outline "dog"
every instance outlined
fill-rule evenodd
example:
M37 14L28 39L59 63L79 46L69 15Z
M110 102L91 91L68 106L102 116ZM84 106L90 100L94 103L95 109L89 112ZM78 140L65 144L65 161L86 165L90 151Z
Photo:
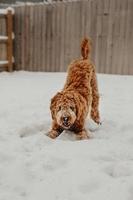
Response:
M90 116L95 123L100 124L99 107L99 96L97 80L95 69L94 65L89 58L90 53L91 49L91 42L88 38L84 38L81 44L81 52L82 58L79 59L72 62L69 66L68 70L68 74L66 82L62 91L57 93L51 100L51 103L50 108L53 122L52 123L52 128L50 132L48 134L49 137L53 139L60 135L64 130L68 130L76 134L78 140L79 139L87 139L89 138L89 134L85 128L85 121L89 112L90 112Z

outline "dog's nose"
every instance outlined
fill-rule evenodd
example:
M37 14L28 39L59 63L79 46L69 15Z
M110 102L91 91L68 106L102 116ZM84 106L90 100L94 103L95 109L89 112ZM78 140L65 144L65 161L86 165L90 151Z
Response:
M63 117L63 120L66 124L68 121L68 117Z

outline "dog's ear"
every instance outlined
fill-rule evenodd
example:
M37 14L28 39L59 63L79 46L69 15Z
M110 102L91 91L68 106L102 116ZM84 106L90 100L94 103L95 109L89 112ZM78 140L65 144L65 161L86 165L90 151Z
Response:
M81 111L80 106L81 106L79 97L78 96L75 92L71 97L72 102L75 104L76 111L77 121L79 119L81 115ZM70 95L69 96L70 98Z
M83 116L83 115L85 108L83 107L84 103L83 105L83 99L81 99L77 96L75 96L74 101L75 99L76 112L77 120L80 121Z
M52 117L53 120L55 118L55 114L57 103L61 97L62 95L61 91L60 93L59 91L51 100L50 108Z
M83 105L80 105L80 102L76 102L76 112L77 120L80 120L80 118L82 114L82 107L81 106Z

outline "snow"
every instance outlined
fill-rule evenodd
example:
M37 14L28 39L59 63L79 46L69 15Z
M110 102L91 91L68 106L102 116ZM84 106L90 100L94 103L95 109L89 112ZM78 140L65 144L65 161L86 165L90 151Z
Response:
M13 15L15 11L14 10L12 7L9 7L5 9L0 9L0 15L6 15L8 12L9 11L13 12L12 13Z
M63 87L64 82L66 75L65 73L40 73L20 72L8 73L4 72L0 74L0 200L7 200L11 199L16 200L90 200L133 200L133 113L133 76L127 76L103 75L98 75L99 88L101 96L101 100L100 109L103 123L99 128L92 122L86 124L87 128L91 128L91 139L82 141L77 141L73 135L65 132L56 139L52 140L46 136L51 124L51 120L49 108L50 98Z
M8 61L4 60L2 61L0 61L0 65L8 64Z
M3 15L7 14L7 13L6 9L0 9L0 14Z
M0 35L0 40L2 40L6 41L8 38L8 36L4 36ZM16 38L15 37L14 33L12 33L12 39Z
M9 38L6 36L0 36L0 40L7 40Z

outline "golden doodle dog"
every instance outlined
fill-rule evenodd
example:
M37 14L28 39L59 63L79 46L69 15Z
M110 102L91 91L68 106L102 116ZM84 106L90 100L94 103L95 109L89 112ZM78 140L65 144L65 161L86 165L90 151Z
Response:
M76 60L71 63L68 70L68 74L66 82L62 91L57 93L51 100L51 103L50 108L53 122L52 123L52 128L50 132L48 134L49 137L54 139L55 138L61 134L64 130L68 130L73 132L77 135L77 139L85 139L89 138L88 132L87 131L84 126L87 115L90 113L91 118L98 124L100 124L100 119L98 107L99 107L99 96L95 68L89 57L91 46L91 41L85 38L82 42L81 45L81 52L82 58Z

